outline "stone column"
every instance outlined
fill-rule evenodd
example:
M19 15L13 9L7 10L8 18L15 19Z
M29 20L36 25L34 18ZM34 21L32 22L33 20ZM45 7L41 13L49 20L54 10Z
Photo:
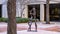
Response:
M7 2L4 2L2 5L2 17L4 18L8 18L7 9ZM4 5L4 3L5 3L5 4Z
M40 21L44 21L44 4L40 4Z

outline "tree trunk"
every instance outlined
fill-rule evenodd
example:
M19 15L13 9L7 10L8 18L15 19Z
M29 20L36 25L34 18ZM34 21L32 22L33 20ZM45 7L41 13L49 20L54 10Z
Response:
M46 24L50 24L49 19L49 0L46 0Z
M16 31L16 0L8 0L7 6L8 14L8 20L9 18L8 23L7 34L17 34Z

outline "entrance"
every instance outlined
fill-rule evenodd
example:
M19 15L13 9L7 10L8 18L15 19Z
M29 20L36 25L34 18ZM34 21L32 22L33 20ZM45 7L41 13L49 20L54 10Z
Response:
M49 7L49 11L50 21L60 21L60 4L50 4ZM46 9L45 11L46 14ZM46 4L45 7L46 8Z
M0 5L0 19L2 16L2 5Z
M32 5L28 5L28 18L32 17L31 16L30 13L30 9L31 11L33 7L34 6L36 10L36 19L40 19L40 4L36 4Z

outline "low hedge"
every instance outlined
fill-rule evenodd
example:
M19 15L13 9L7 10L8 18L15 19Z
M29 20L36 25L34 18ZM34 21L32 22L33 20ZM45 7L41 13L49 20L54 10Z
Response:
M25 23L29 22L29 18L16 18L16 22L19 23ZM33 19L32 22L35 22L35 19Z
M29 19L27 18L16 18L16 22L19 23L25 23L29 21Z
M25 23L29 22L29 19L27 18L16 18L16 22L19 23ZM8 22L8 18L0 18L0 22ZM36 19L31 20L34 22L35 20Z
M16 18L16 22L19 23L25 23L29 21L29 19L27 18ZM8 18L0 18L0 22L8 22Z
M0 18L0 22L7 22L8 20L8 18Z

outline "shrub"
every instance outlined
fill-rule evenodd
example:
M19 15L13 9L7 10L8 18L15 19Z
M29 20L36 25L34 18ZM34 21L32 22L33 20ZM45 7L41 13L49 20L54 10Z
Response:
M29 19L27 18L16 18L16 22L19 23L25 23L29 21Z
M0 18L0 22L3 21L3 18Z
M9 20L6 18L0 18L0 22L7 22Z
M29 19L27 18L21 18L17 17L16 20L17 23L25 23L29 22ZM0 18L0 22L8 22L8 18ZM32 22L35 22L35 19L33 19Z
M8 22L8 18L4 18L3 21L4 22Z
M29 22L29 19L27 18L16 18L16 22L19 23L25 23ZM32 19L32 22L35 22L35 19Z

